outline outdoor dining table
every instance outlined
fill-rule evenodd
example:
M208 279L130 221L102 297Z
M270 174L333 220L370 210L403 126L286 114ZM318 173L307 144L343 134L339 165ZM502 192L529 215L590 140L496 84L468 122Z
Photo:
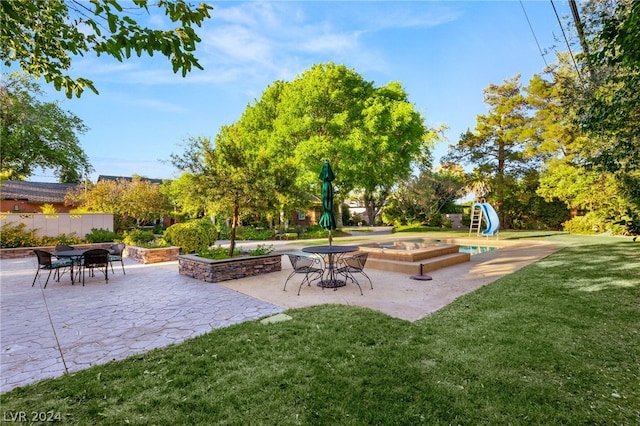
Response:
M74 267L80 258L89 249L75 249L71 250L57 250L52 253L55 256L59 258L68 258L72 260L71 265L71 279L72 285L74 282Z
M335 266L338 260L346 253L358 251L359 247L355 246L325 245L320 246L314 246L304 247L301 251L308 253L323 255L327 255L323 276L318 285L324 288L332 288L336 289L346 285L346 282L337 278L335 271Z

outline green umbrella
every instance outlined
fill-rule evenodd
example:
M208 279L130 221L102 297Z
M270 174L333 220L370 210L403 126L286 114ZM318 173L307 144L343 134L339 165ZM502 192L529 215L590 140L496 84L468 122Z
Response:
M332 181L336 178L331 168L328 160L325 160L319 177L322 182L322 199L323 211L318 223L325 229L329 230L329 244L332 245L332 230L336 229L336 223L333 211L333 190Z

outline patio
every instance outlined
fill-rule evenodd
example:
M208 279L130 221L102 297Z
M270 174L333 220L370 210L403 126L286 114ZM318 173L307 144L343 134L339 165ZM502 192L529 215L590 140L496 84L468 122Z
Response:
M283 258L283 270L277 273L214 284L205 283L179 275L177 261L144 266L125 258L126 275L117 269L107 284L98 276L87 281L86 287L71 284L65 275L60 282L50 282L46 290L29 286L35 273L35 258L1 260L1 320L0 393L46 378L57 376L176 343L218 328L283 312L287 309L330 303L359 305L380 311L412 322L439 309L461 295L474 290L554 252L558 247L533 241L518 241L498 250L473 256L469 262L430 273L433 281L416 281L403 274L367 269L375 289L363 286L364 295L360 295L358 287L350 284L335 291L314 286L303 287L298 297L296 281L292 280L287 291L281 289L291 269L288 259ZM301 248L287 244L278 250L296 250Z

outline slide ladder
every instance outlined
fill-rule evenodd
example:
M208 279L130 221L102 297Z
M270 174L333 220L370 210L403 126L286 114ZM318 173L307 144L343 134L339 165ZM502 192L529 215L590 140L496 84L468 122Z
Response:
M486 224L486 229L482 231L482 235L487 237L492 236L498 236L500 225L499 219L495 210L490 204L482 202L484 203L474 203L471 212L471 219L469 235L470 237L475 230L476 235L480 235L483 220Z
M470 224L469 237L475 232L479 236L482 223L482 210L480 207L479 203L474 203L471 210L470 219L471 219Z

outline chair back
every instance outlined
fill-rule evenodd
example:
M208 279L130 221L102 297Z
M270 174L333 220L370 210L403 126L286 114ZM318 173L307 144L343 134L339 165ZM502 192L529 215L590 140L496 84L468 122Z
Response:
M122 256L123 250L124 252L125 244L123 243L119 243L111 246L109 250L111 255L118 256Z
M289 252L288 256L294 270L297 271L306 272L317 260L309 256L303 256L290 253Z
M109 251L105 249L92 249L85 252L81 257L82 263L85 267L89 266L103 266L109 263Z
M56 245L55 247L55 251L70 251L76 249L72 246L68 245Z
M344 263L351 268L359 270L363 270L365 266L368 256L368 252L363 252L365 253L360 253L344 259Z
M50 267L52 263L52 257L51 253L42 250L36 249L33 250L37 257L39 266L45 266Z

